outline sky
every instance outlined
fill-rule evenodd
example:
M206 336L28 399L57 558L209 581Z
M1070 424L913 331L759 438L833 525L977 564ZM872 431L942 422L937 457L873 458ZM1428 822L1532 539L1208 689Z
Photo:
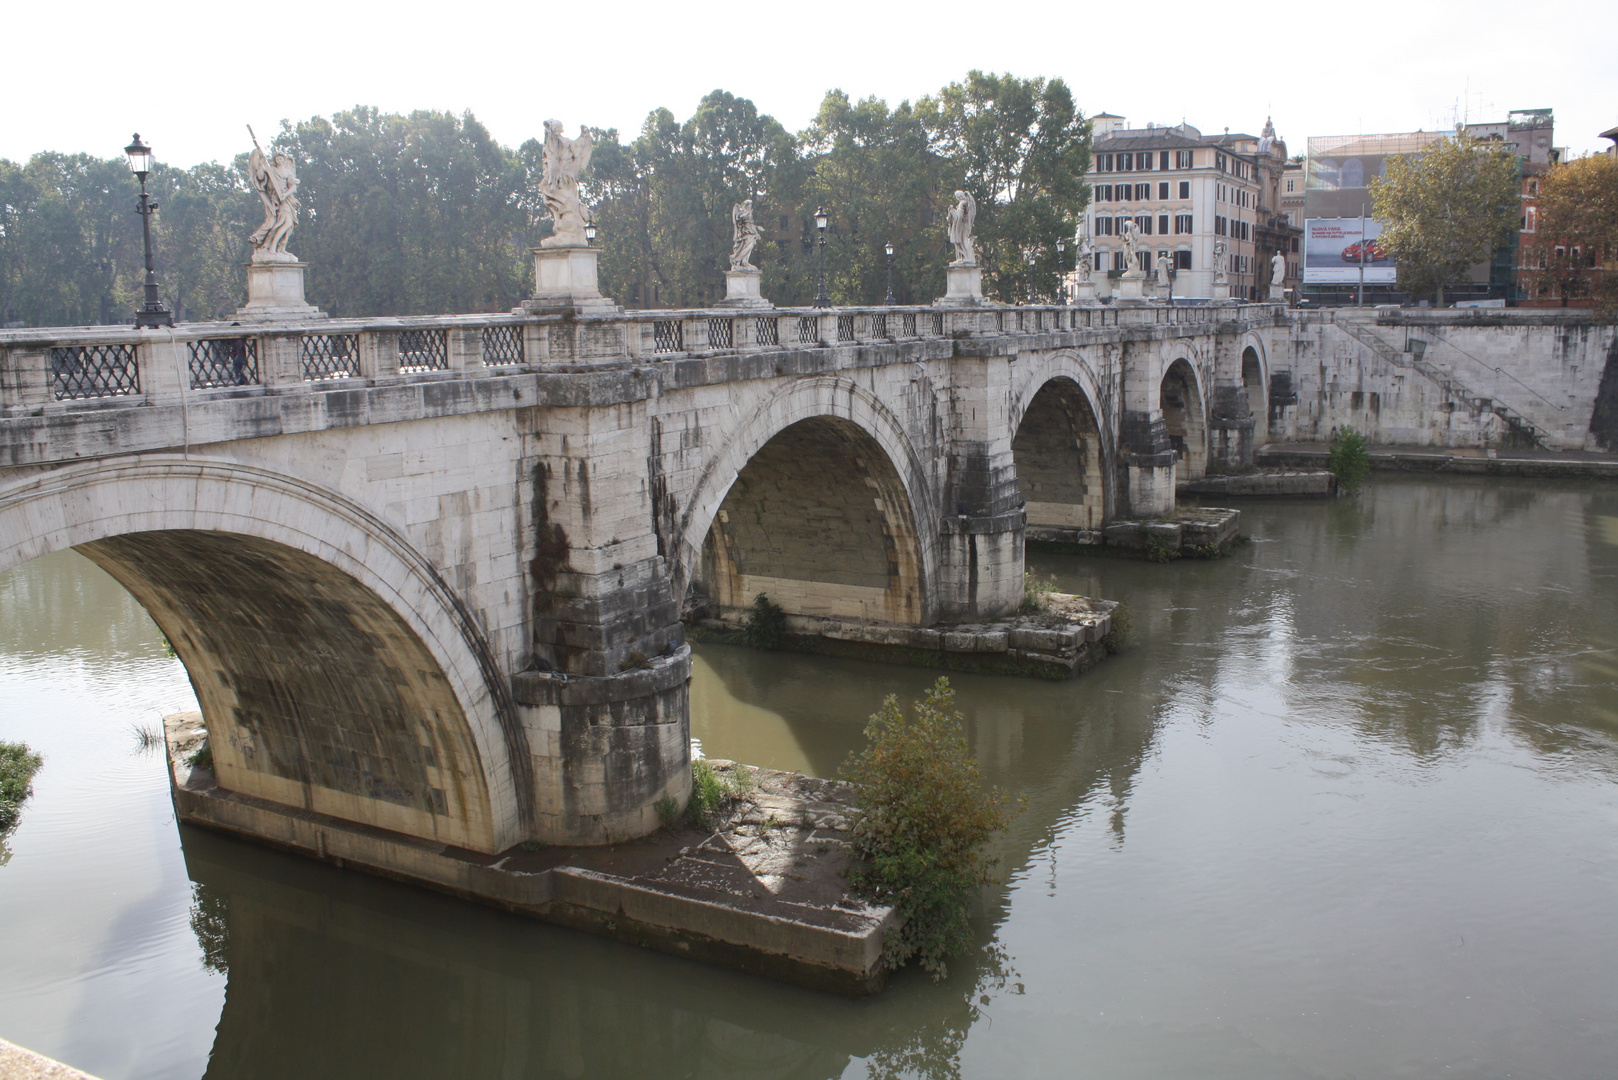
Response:
M1597 134L1618 124L1618 3L1608 0L1231 4L1169 0L1114 9L1107 3L1028 2L907 4L826 0L812 4L688 5L621 0L611 4L520 4L491 0L429 5L286 0L274 5L177 0L163 5L21 0L7 10L8 46L0 71L0 157L20 162L42 149L116 156L138 130L162 161L181 166L230 158L250 147L245 124L266 138L280 123L366 104L388 111L469 110L508 146L539 136L544 118L618 129L627 140L655 106L688 118L705 92L719 88L750 99L793 131L806 127L828 88L896 103L935 91L972 69L1065 79L1086 115L1108 110L1135 125L1189 121L1208 135L1225 129L1258 133L1269 114L1293 154L1304 152L1307 136L1453 128L1456 119L1501 120L1510 109L1553 107L1557 142L1578 154L1611 145Z

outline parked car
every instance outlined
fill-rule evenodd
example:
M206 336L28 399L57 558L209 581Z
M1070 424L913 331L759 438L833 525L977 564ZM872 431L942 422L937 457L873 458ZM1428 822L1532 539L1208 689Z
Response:
M1385 261L1390 258L1375 238L1348 246L1343 249L1341 257L1344 262L1357 264L1361 262L1363 248L1363 258L1366 263Z

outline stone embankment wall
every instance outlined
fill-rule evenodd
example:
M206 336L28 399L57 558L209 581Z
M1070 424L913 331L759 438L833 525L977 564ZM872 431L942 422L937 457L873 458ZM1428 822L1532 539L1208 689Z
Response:
M1594 320L1588 311L1342 310L1298 313L1284 350L1272 357L1269 436L1273 442L1329 441L1333 429L1347 424L1366 433L1373 443L1451 447L1534 445L1563 450L1618 449L1618 409L1604 422L1596 407L1604 377L1618 398L1618 324Z

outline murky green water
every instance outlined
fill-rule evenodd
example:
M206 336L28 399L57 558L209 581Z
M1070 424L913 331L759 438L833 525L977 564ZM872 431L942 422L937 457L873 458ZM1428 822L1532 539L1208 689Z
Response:
M1134 647L1069 685L955 676L972 743L992 782L1028 795L1027 809L1000 850L1006 885L985 891L980 955L960 963L944 985L906 975L876 1001L852 1002L610 944L174 825L159 757L137 751L131 728L192 703L185 677L131 599L75 555L38 560L0 579L0 738L26 738L49 758L0 874L0 1034L107 1077L1012 1077L1613 1077L1618 1061L1618 487L1381 479L1360 500L1243 507L1253 544L1225 562L1156 566L1058 557L1035 561L1068 589L1127 600L1134 613ZM836 769L884 693L916 697L933 673L704 646L693 683L694 732L709 754L824 774Z

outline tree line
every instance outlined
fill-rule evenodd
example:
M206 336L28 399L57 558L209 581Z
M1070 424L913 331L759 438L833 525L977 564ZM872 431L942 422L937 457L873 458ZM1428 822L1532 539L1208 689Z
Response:
M823 206L829 217L824 257L828 294L839 304L878 303L888 291L887 243L893 244L892 289L901 303L925 303L942 294L949 249L942 227L955 189L969 190L978 202L977 233L986 294L1008 301L1055 295L1059 268L1053 242L1073 235L1086 201L1091 127L1062 80L973 72L933 94L896 106L831 90L807 129L794 134L747 99L715 89L684 122L659 107L627 141L616 129L591 129L597 146L581 186L598 226L602 289L627 307L699 307L723 298L734 203L751 196L763 237L756 255L766 296L783 306L810 304L820 285L813 213ZM419 111L404 115L359 108L282 125L272 144L297 163L301 215L289 248L308 264L308 299L336 316L504 312L532 291L531 249L550 229L537 193L542 145L536 137L513 149L496 142L472 114ZM124 322L137 306L144 270L134 183L123 160L45 152L20 165L0 158L0 325L74 325ZM232 164L157 165L147 184L159 206L154 226L155 260L163 296L181 320L228 319L245 300L246 238L263 214L246 180L244 152Z

